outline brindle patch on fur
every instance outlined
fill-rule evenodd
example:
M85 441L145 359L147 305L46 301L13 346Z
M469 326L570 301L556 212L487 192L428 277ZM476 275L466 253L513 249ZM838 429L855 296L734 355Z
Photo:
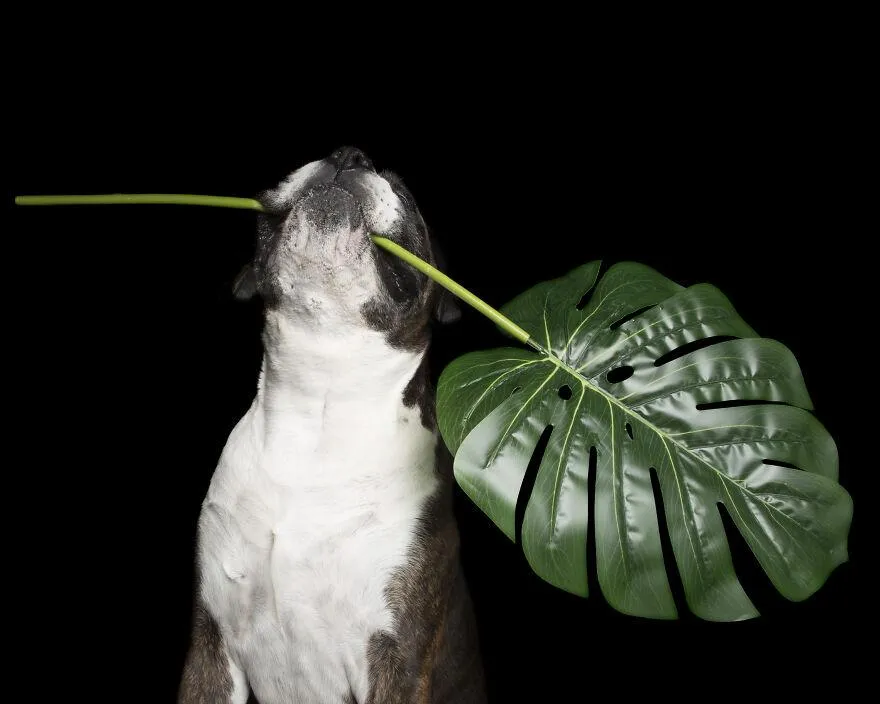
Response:
M195 609L191 644L185 663L177 704L226 704L230 702L233 689L233 681L228 668L228 662L218 625L202 604L198 603Z
M429 430L434 430L436 426L436 413L434 403L434 396L428 360L428 354L424 356L414 375L405 388L403 395L403 402L406 407L418 406L422 425Z
M394 618L394 633L381 632L371 635L368 646L370 688L366 704L481 704L485 699L481 659L471 603L468 596L459 561L459 537L452 510L452 478L451 459L442 443L438 442L436 467L442 481L440 489L426 504L405 565L396 572L386 590L386 597Z
M384 333L386 340L391 347L398 349L416 351L426 347L430 339L430 309L423 302L402 308L378 296L362 305L361 312L364 320L371 329Z

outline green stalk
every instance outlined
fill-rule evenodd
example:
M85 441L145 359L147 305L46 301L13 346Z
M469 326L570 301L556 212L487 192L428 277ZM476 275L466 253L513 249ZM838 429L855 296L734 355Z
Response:
M211 206L262 211L263 207L258 200L246 198L181 194L108 194L104 195L68 195L46 196L16 196L15 204L28 206L110 204L130 204L134 205L147 204L169 204Z
M371 239L378 246L410 264L497 324L503 329L521 342L528 344L541 352L545 352L541 346L536 343L526 331L471 292L423 260L399 245L381 236L372 235Z
M107 194L96 195L16 196L15 201L16 205L35 206L108 204L167 204L221 207L263 211L263 207L259 201L247 198L178 194ZM399 245L381 236L371 235L372 241L378 246L408 263L488 318L515 338L546 355L546 350L525 331L505 316L459 284L423 260Z

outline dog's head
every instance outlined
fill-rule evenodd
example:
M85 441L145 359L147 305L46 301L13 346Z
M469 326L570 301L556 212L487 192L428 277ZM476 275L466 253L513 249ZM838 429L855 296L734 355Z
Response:
M396 174L387 171L377 172L369 158L362 151L347 146L294 172L277 187L262 194L260 200L267 212L259 217L257 244L254 260L245 267L235 282L235 295L244 300L258 293L267 305L307 325L365 325L384 332L392 345L408 347L424 344L432 316L446 323L460 315L451 295L408 264L378 248L370 239L371 234L384 236L436 266L441 264L427 227L410 192Z

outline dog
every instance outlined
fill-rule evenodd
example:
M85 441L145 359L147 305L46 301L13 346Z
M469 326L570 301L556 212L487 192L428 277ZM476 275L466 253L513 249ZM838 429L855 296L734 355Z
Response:
M451 461L438 435L426 354L433 321L450 322L460 314L451 295L414 269L371 243L370 234L383 235L433 264L439 255L412 195L395 173L377 171L364 152L347 146L292 173L275 188L262 194L255 256L234 282L234 294L238 299L263 298L263 359L254 402L229 435L202 505L198 525L193 628L178 695L178 704L404 704L481 704L486 699L473 607L460 565L458 532L453 513Z

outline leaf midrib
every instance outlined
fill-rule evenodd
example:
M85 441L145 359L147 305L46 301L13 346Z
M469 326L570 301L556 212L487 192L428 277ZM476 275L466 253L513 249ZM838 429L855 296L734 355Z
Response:
M615 405L626 414L636 419L663 439L667 440L677 448L693 458L710 469L721 478L723 482L730 483L740 491L752 497L763 505L780 514L800 528L804 529L792 517L765 501L757 494L716 468L689 448L679 443L658 427L636 412L631 410L614 396L606 392L593 384L577 370L547 351L544 358L577 379L587 388L603 397L611 404ZM731 499L732 507L744 525L747 524L725 485L725 490Z

